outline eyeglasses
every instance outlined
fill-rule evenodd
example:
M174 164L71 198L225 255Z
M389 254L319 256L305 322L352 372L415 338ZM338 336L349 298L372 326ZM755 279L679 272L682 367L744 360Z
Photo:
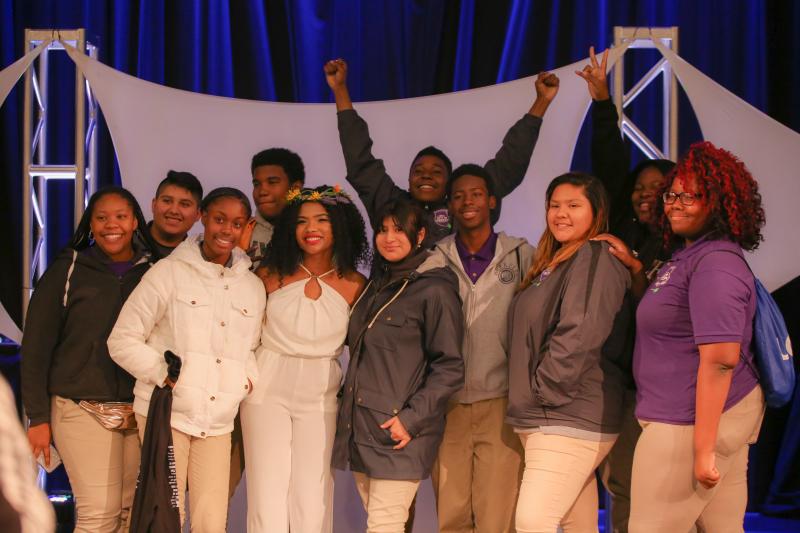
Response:
M694 203L697 198L702 198L702 194L696 194L687 192L677 193L671 191L663 193L662 197L664 204L673 204L678 198L683 206L690 206Z

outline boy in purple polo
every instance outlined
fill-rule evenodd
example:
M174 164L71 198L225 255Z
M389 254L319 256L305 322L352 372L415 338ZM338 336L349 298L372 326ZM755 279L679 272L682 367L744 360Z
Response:
M508 401L507 317L509 305L531 262L535 250L525 240L494 232L491 213L497 206L494 184L491 176L482 166L469 164L458 167L452 174L446 185L449 208L457 229L456 234L446 236L435 245L430 261L434 266L448 266L457 275L466 326L462 353L465 369L465 386L452 398L448 407L444 437L432 473L440 532L510 533L515 531L514 518L522 468L522 446L513 429L504 422Z

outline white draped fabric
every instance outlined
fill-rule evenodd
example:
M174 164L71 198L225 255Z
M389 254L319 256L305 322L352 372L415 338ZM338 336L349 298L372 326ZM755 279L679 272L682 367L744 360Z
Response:
M756 252L748 257L751 267L769 290L775 290L800 274L800 210L797 205L800 200L800 134L774 120L718 84L664 46L654 41L662 54L666 57L689 98L705 139L736 154L745 164L758 182L764 205L767 223L764 230L764 241Z
M190 171L200 178L206 190L226 184L250 192L250 160L253 154L267 147L283 146L299 153L306 164L307 184L338 183L353 192L344 181L345 169L338 138L334 104L293 104L252 101L211 96L168 88L121 73L64 45L90 83L106 119L120 165L124 186L133 192L147 214L156 186L169 169ZM665 47L658 45L686 90L706 139L739 155L759 181L767 215L766 241L750 260L755 272L773 290L797 275L800 270L800 211L794 205L800 198L800 182L795 175L800 165L800 134L782 126L714 82ZM449 94L401 100L356 104L358 111L369 122L376 156L382 158L397 183L404 186L412 155L430 143L446 151L456 165L467 162L483 163L494 155L507 129L528 110L535 96L533 76L508 83ZM554 70L561 80L560 92L548 112L525 181L505 202L498 228L536 242L544 226L544 191L551 178L569 169L575 143L590 102L585 83L572 72L586 64L586 60ZM359 522L362 511L350 478L339 475L336 508L337 531L351 530ZM41 46L0 73L0 103L4 100L11 88L41 50ZM435 531L435 520L429 485L423 485L418 503L417 532ZM244 530L242 494L232 504L230 531ZM0 332L16 340L22 335L0 306ZM624 47L611 51L609 69L624 51Z
M30 65L38 56L45 47L50 44L51 40L47 40L29 52L24 56L1 71L0 72L0 106L4 101L17 82Z
M41 44L21 58L1 71L0 72L0 106L3 103L8 95L22 75L50 41L48 40ZM0 302L0 334L20 344L22 337L22 333L20 329L11 318Z
M251 155L268 146L284 146L300 153L306 163L308 184L344 183L345 168L339 147L334 104L294 104L259 102L210 96L163 87L116 71L73 50L68 50L92 85L111 131L124 181L147 210L157 182L172 168L194 172L208 189L226 184L249 190ZM662 45L658 44L690 98L705 138L739 155L760 183L767 214L766 240L750 260L754 270L771 291L800 273L800 232L789 230L800 225L800 215L792 204L800 197L800 182L793 175L800 166L800 134L778 123L719 85ZM381 157L398 184L404 185L411 156L421 147L432 143L448 153L455 165L465 162L484 162L493 155L508 127L528 109L534 97L533 76L499 85L448 94L401 100L357 104L357 108L370 125L376 156ZM550 178L569 169L574 146L589 104L585 83L572 72L585 64L585 60L554 70L561 80L561 90L547 114L525 181L505 202L498 228L535 242L544 227L543 192ZM610 68L625 48L613 50L608 64Z
M250 193L250 159L258 150L281 145L298 152L306 163L307 184L339 183L353 193L344 179L346 173L338 137L334 104L292 104L261 102L210 96L168 88L126 75L68 48L70 54L91 84L109 128L120 165L124 186L131 190L147 211L156 186L169 169L188 170L199 177L207 191L221 185L236 186ZM508 128L529 109L535 97L533 76L499 85L443 95L410 99L356 104L358 111L369 123L376 157L381 157L398 184L405 185L412 156L422 147L432 144L444 150L456 165L467 162L483 163L493 156ZM551 178L569 169L575 143L590 102L585 82L574 74L588 59L553 71L561 80L559 95L548 110L525 182L504 202L500 228L535 242L544 227L544 191ZM337 475L335 513L336 531L353 531L361 519L361 507L350 475ZM437 531L430 484L423 484L419 498L415 532ZM242 487L231 505L229 531L244 531ZM609 65L622 53L621 48L610 55Z
M131 190L147 210L157 184L170 168L195 172L207 190L224 184L250 191L250 159L258 150L281 145L299 153L305 162L308 184L339 183L346 187L344 163L338 139L334 104L293 104L252 101L210 96L168 88L126 75L72 50L68 50L91 84L111 132L120 166L124 186ZM356 104L358 111L369 123L376 156L382 158L398 184L405 185L412 156L422 147L432 144L444 150L456 165L466 162L484 163L494 155L507 129L529 109L535 97L533 76L494 86L436 96ZM551 178L569 168L576 139L590 101L584 82L572 72L586 63L582 61L553 71L561 78L561 90L547 114L525 182L504 204L501 229L536 239L544 226L542 192ZM621 52L617 51L609 58L611 64Z

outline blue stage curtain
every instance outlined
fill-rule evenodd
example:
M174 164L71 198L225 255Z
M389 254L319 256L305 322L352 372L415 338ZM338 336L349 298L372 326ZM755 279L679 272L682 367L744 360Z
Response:
M477 87L515 79L585 58L589 45L602 49L612 41L612 26L679 26L680 55L739 96L799 131L800 107L796 104L800 85L800 3L792 2L739 1L667 2L656 0L500 0L489 2L474 0L235 0L0 0L0 67L4 67L23 55L24 28L86 28L88 39L99 46L101 61L119 70L167 86L225 96L291 102L328 102L332 100L320 69L326 60L340 56L348 60L351 92L356 101L412 97ZM11 237L0 242L4 276L0 277L0 299L15 318L20 316L21 196L21 92L18 87L0 111L0 171L1 175L0 216ZM59 79L71 79L72 64L61 57L53 64L48 158L63 163L72 162L73 134L70 124L74 86ZM760 454L752 459L751 478L757 482L750 503L763 502L778 455L786 466L798 457L797 420L780 450L787 415L768 414ZM57 221L51 234L50 258L68 240L72 224L70 184L52 183L50 216ZM658 130L660 88L648 89L628 112L646 130ZM120 181L109 134L101 127L99 142L100 184ZM700 137L687 100L681 96L681 148ZM633 75L643 75L656 58L656 52L637 51L626 60L626 70ZM584 128L572 165L578 169L589 169L588 126ZM796 492L787 508L800 509L800 496Z

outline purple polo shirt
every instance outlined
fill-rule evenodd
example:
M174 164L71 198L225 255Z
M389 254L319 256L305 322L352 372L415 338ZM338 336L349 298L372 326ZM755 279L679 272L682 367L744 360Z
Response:
M464 269L472 283L475 284L488 267L493 259L495 254L496 246L498 236L496 232L492 232L487 240L475 254L471 254L458 236L455 239L456 248Z
M741 357L733 372L732 381L724 409L728 410L758 385L751 345L756 301L753 275L744 261L741 248L733 242L705 237L680 250L659 269L657 276L638 306L636 318L636 339L633 368L637 389L636 415L638 419L681 425L694 424L697 374L699 366L698 344L737 342L741 344Z

